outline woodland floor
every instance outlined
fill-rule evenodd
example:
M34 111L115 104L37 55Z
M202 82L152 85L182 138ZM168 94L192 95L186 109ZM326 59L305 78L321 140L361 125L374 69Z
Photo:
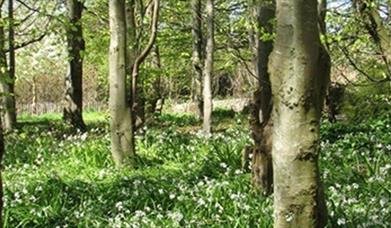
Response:
M215 113L215 134L209 140L197 133L200 124L193 116L163 114L156 122L137 137L137 148L139 155L137 170L119 170L114 168L109 149L108 115L100 113L86 113L85 118L90 128L88 132L75 134L61 123L60 114L49 114L41 116L21 116L19 129L6 135L6 153L4 162L5 206L5 227L180 227L272 227L272 197L266 198L251 189L250 174L240 170L242 148L251 142L247 121L244 116L221 110ZM327 198L330 218L328 227L391 227L391 116L376 119L369 119L362 123L323 123L321 131L322 141L321 167Z

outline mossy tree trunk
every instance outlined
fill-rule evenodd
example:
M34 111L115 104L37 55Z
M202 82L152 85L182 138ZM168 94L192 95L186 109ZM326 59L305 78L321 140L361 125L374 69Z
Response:
M203 105L202 88L203 66L203 43L202 38L203 40L202 31L202 4L201 0L191 0L192 16L192 37L193 41L192 60L193 75L192 82L192 101L196 103L197 116L201 119L203 118Z
M3 190L2 173L2 169L0 169L0 227L4 226L3 225L3 204ZM4 139L3 135L2 120L0 115L0 167L2 167L2 163L5 150Z
M324 227L326 220L326 209L321 184L318 164L319 150L319 130L321 111L324 101L325 93L329 79L329 57L320 42L318 26L317 0L277 0L277 28L276 39L269 66L271 75L273 102L273 145L272 150L274 183L274 227Z
M83 108L83 90L82 86L83 68L83 60L82 53L85 48L85 43L83 38L82 23L81 21L83 9L83 3L78 0L69 0L66 2L68 13L68 22L66 25L68 60L68 72L65 81L65 94L63 116L64 121L68 123L75 128L84 131L86 130L86 126L83 120L82 114Z
M253 184L265 194L271 193L272 187L272 180L273 178L271 157L272 129L272 122L271 118L272 104L270 79L268 69L269 56L272 51L273 46L271 38L265 38L272 36L273 30L272 21L275 15L275 3L271 0L252 0L251 2L252 16L254 21L253 25L254 29L254 46L252 47L253 53L253 62L256 75L258 79L258 88L254 95L251 113L250 124L255 145L252 151L253 156L252 161L252 174Z
M2 62L5 62L0 66L2 67L1 72L2 70L3 79L1 82L2 86L3 98L3 123L4 127L8 130L12 129L15 125L17 120L16 113L16 104L14 91L15 83L15 55L14 32L14 4L13 0L8 0L8 55L8 65L7 62L7 56L5 52L5 45L7 40L5 34L3 25L0 32L1 46L3 49L1 54Z

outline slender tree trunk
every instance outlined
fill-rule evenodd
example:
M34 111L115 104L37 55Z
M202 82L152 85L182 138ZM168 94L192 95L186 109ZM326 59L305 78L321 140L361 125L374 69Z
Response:
M391 68L390 67L391 61L391 34L389 30L385 24L384 25L383 19L378 8L378 3L373 0L354 0L354 2L358 12L360 13L364 21L366 29L375 42L379 47L383 58L386 63L387 67Z
M324 227L326 220L326 213L318 166L319 148L319 130L321 109L323 105L325 93L329 79L329 57L320 43L318 25L317 0L277 0L277 30L276 39L271 57L270 68L273 99L273 146L272 150L274 179L274 227Z
M5 50L5 38L4 27L3 23L0 23L0 75L1 91L2 93L6 93L8 92L7 87L8 89L7 82L6 84L8 78L7 65L7 60ZM3 157L5 150L4 146L3 127L2 113L0 113L0 167L2 167L2 163ZM2 169L0 169L0 227L4 226L3 225L3 218L2 214L3 210L3 192L2 173ZM1 94L0 97L2 100L4 105L7 102L4 102L8 95L6 94ZM0 20L2 20L2 16L1 11L4 1L1 1L0 8Z
M63 119L72 126L83 131L87 129L82 117L83 101L82 83L83 71L83 61L82 52L84 51L85 47L83 36L81 20L83 8L83 3L78 0L67 0L68 15L69 19L69 24L66 26L68 55L68 71L65 82L65 96L63 114Z
M341 84L330 82L327 91L326 99L326 103L327 109L326 109L328 116L328 120L331 122L336 122L337 120L336 116L339 112L345 88ZM326 21L325 22L327 11L327 0L318 0L318 11L319 29L322 35L326 37L327 36L327 32ZM327 42L327 39L323 39L326 40L325 44L324 44L327 52L331 51Z
M121 166L126 163L132 166L134 165L135 153L135 147L134 134L131 116L131 109L129 99L127 93L126 77L127 55L126 27L125 10L125 0L110 0L109 3L110 25L110 34L111 34L109 62L109 76L110 90L109 105L111 117L110 126L111 124L111 149L114 160L117 166Z
M37 101L38 97L36 96L38 96L37 89L37 84L35 76L33 76L32 81L32 96L33 94L32 101L32 108L33 114L37 114Z
M126 0L126 27L127 35L126 39L127 43L127 61L126 59L127 67L126 66L127 81L129 86L125 89L129 94L129 105L131 108L130 117L132 121L132 127L133 131L132 136L133 138L135 133L134 133L137 129L136 124L137 116L137 112L133 108L134 99L133 94L132 85L134 84L132 76L133 68L134 64L139 53L139 46L137 38L137 34L136 15L136 4L135 0ZM135 139L132 140L135 141Z
M4 125L5 129L11 129L15 127L16 121L16 105L14 92L15 78L15 59L14 36L14 27L13 4L13 0L8 0L8 23L9 21L8 30L8 44L9 54L8 73L5 82L1 82L3 83L2 90L7 95L3 97L4 115ZM4 27L1 35L4 43L2 46L3 48L5 45L5 40ZM7 61L6 56L3 60ZM7 67L3 70L7 71Z
M212 97L212 76L213 72L214 50L214 0L207 0L206 4L207 24L207 34L206 55L204 67L203 78L203 129L204 133L209 134L211 133L212 113L213 108Z
M126 3L126 10L127 42L127 49L128 47L127 56L128 54L127 61L128 61L127 68L130 80L132 72L132 67L134 64L138 54L139 45L137 43L137 27L136 23L135 6L135 0L127 0Z
M272 40L262 40L261 37L265 33L273 34L273 30L272 21L275 15L275 5L273 1L267 0L254 0L252 13L255 20L255 25L253 53L254 65L255 73L258 78L258 89L254 94L250 122L254 143L252 163L253 184L265 194L271 193L272 189L272 178L273 180L271 151L272 141L272 128L271 113L272 109L271 90L270 79L268 69L269 56L273 47Z
M161 75L159 74L153 79L152 83L152 87L153 91L152 92L149 96L147 107L147 114L150 116L146 119L151 119L157 108L157 104L160 99L162 99ZM152 66L156 71L160 71L161 69L161 62L159 48L157 44L155 44L153 48L151 53L152 57Z
M2 167L2 163L5 150L3 133L2 122L1 115L0 117L0 167ZM3 210L3 189L2 174L2 170L4 169L0 169L0 227L3 227L3 218L2 214Z
M10 116L6 114L8 113L9 97L10 92L9 91L9 86L8 82L10 81L7 68L8 68L7 60L7 56L5 50L6 39L5 34L4 27L4 23L0 23L0 65L1 81L0 79L1 87L1 100L2 104L1 111L1 115L6 119ZM2 13L1 9L0 12L0 20L3 20ZM0 10L3 5L2 5L5 1L1 2L0 8ZM1 124L5 125L5 122Z
M388 26L387 21L384 17L384 12L379 8L381 7L379 1L369 0L354 0L353 3L361 17L369 34L373 38L374 42L378 47L381 58L384 63L386 71L386 77L391 78L391 33ZM390 5L389 1L387 5Z
M139 51L135 57L134 63L132 66L132 77L131 81L132 81L131 89L132 93L131 97L132 109L135 114L136 114L133 119L134 129L136 129L144 124L145 120L145 100L143 92L143 82L139 76L139 71L142 64L150 53L155 43L157 37L158 29L158 23L160 8L160 0L153 0L153 4L151 6L151 30L148 42L143 50ZM139 119L138 124L136 117Z
M197 113L200 119L203 117L203 107L202 88L203 66L203 60L202 27L202 4L201 0L191 0L192 14L192 32L193 42L192 65L193 69L192 88L192 101L196 103L197 107Z

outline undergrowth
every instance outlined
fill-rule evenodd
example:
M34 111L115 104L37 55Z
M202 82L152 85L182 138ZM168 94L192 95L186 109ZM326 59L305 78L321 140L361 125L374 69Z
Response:
M207 227L272 227L272 197L265 198L251 188L249 173L244 173L240 168L241 150L251 142L246 119L242 116L219 112L214 126L216 133L209 139L199 134L199 121L192 116L164 114L152 125L143 129L137 137L138 165L136 170L115 169L111 158L107 116L97 113L88 113L86 117L89 128L88 133L76 133L62 124L60 116L55 114L36 117L22 116L19 129L6 135L6 154L4 162L5 206L4 218L5 227ZM391 227L390 193L391 189L391 135L390 130L391 118L385 117L357 124L341 123L334 124L324 123L321 130L322 142L321 166L329 211L329 227Z

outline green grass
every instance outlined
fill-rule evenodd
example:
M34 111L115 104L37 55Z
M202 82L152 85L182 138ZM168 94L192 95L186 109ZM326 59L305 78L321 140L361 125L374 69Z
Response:
M240 154L243 147L251 142L246 119L242 116L218 111L215 127L219 131L211 138L207 139L197 133L200 122L190 115L162 115L157 122L145 129L145 133L137 136L137 149L139 153L138 168L134 170L114 168L110 153L110 145L107 118L106 114L88 113L84 116L89 126L88 133L72 133L71 129L61 124L61 117L57 114L49 114L42 116L20 116L20 129L6 135L6 154L4 163L5 205L5 227L182 227L272 227L272 197L264 198L250 187L250 174L240 171ZM321 163L330 214L329 227L391 227L391 209L390 204L391 178L391 118L386 116L380 119L370 120L360 124L323 124L322 129L322 150Z

